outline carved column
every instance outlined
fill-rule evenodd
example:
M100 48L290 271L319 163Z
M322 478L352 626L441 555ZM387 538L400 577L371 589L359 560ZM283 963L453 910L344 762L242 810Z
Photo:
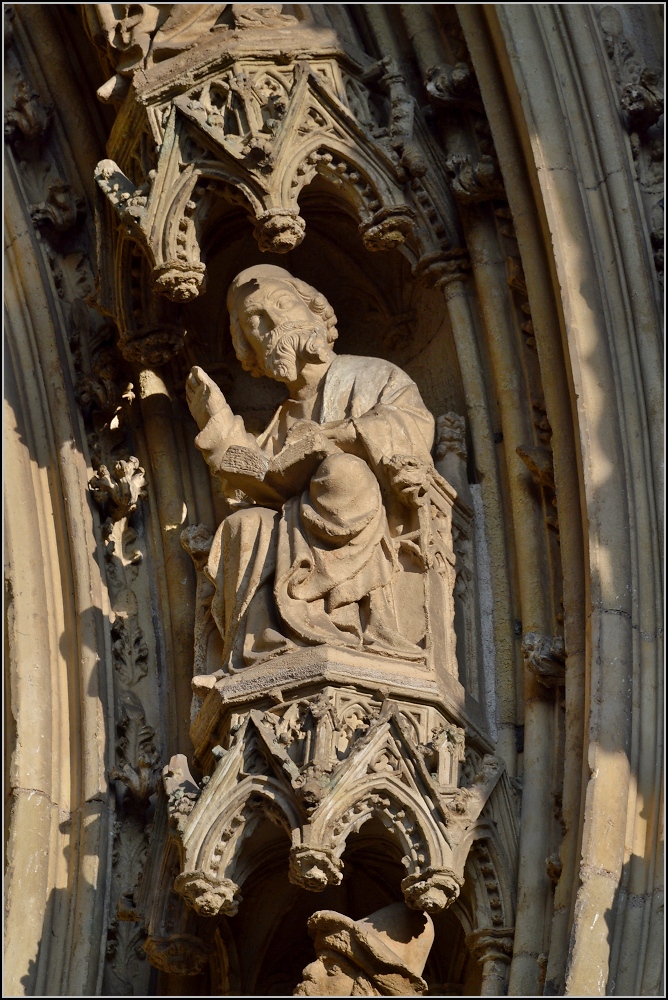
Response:
M506 995L508 972L513 950L514 928L481 928L468 935L466 939L466 945L472 956L482 965L482 982L480 992L480 996L501 996Z
M482 478L482 501L488 524L501 524L503 517L503 501L495 448L495 423L488 403L482 368L479 334L470 299L471 293L465 273L461 272L442 285L452 327L467 400L468 417L474 444L476 465ZM505 624L514 618L512 595L505 560L504 530L489 531L488 539L493 589L495 601L493 623L497 670L496 688L498 704L499 750L507 764L510 774L516 774L515 699L515 675L513 641Z
M435 107L449 110L441 119L442 141L449 154L446 163L453 194L458 201L484 329L500 419L499 444L503 443L503 459L507 472L507 492L518 562L518 595L521 620L533 630L544 632L557 625L561 572L558 549L545 530L542 493L536 493L521 451L542 444L530 407L542 406L543 393L540 368L530 341L533 328L528 325L526 310L521 317L508 293L508 269L519 265L507 249L512 228L497 226L497 218L508 211L498 203L507 198L476 80L468 66L445 65L425 83ZM554 767L554 752L558 742L552 707L531 673L524 672L524 720L527 749L524 764L526 782L521 849L520 879L525 880L532 916L527 926L526 952L537 952L550 902L550 883L545 874L543 845L552 838L554 822L551 790ZM540 973L533 959L526 961L530 969L525 988L536 989ZM529 405L517 405L523 396ZM517 646L512 657L517 664ZM423 9L420 18L430 17Z

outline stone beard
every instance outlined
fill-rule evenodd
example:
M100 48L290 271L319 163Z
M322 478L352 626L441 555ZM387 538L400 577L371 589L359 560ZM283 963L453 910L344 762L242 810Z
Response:
M218 527L205 571L215 589L210 612L224 640L222 670L230 673L302 646L329 645L414 661L424 661L424 650L403 619L395 585L404 572L394 540L408 525L405 470L409 468L416 482L431 468L434 422L412 380L396 366L377 358L335 355L331 346L337 335L333 309L315 289L273 265L260 265L239 273L228 294L233 342L242 365L253 374L284 382L290 394L259 438L246 432L242 419L231 411L217 385L199 368L193 368L186 384L189 407L201 431L195 440L214 474L220 477L235 509Z

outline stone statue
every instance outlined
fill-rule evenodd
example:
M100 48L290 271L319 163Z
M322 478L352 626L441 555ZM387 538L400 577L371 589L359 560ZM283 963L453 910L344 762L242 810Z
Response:
M408 996L425 994L428 985L421 976L434 939L434 925L428 914L409 910L403 903L394 903L357 922L339 913L326 910L314 912L308 923L308 930L315 943L317 959L304 969L302 981L293 992L294 996Z
M242 365L255 376L267 376L286 384L289 396L278 409L266 430L257 438L246 431L241 417L234 414L217 386L199 366L192 369L186 387L189 408L201 431L195 439L213 474L221 478L234 510L217 528L205 572L215 588L210 611L224 640L222 669L228 674L299 647L328 644L416 662L425 659L423 595L407 588L397 597L396 582L411 561L423 569L429 564L420 546L416 495L426 492L426 481L435 477L431 454L435 424L411 378L393 364L377 358L334 355L332 345L337 336L335 313L322 294L278 266L259 265L240 272L227 293L233 343Z

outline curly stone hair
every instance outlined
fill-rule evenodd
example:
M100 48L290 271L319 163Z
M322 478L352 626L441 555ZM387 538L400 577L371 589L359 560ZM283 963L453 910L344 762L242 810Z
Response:
M230 325L232 340L235 352L244 369L257 378L265 374L259 364L254 350L247 338L238 319L237 304L241 289L252 281L259 282L264 278L270 277L278 279L291 286L306 304L310 310L326 327L328 344L332 344L338 336L336 316L333 309L325 297L312 286L300 279L294 277L284 269L274 265L259 265L241 271L231 283L227 297L227 304L230 315Z

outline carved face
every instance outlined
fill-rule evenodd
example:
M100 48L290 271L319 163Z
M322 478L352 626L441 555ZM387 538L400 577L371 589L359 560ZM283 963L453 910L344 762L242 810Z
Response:
M298 996L336 996L343 997L350 996L357 980L357 976L352 966L348 962L335 952L327 950L323 950L316 960L303 970L303 980L296 988L293 995Z
M320 319L290 284L275 277L268 277L245 294L240 295L236 306L237 316L242 329L253 349L260 365L268 376L287 383L296 381L303 364L310 362L324 362L330 353L326 328Z

